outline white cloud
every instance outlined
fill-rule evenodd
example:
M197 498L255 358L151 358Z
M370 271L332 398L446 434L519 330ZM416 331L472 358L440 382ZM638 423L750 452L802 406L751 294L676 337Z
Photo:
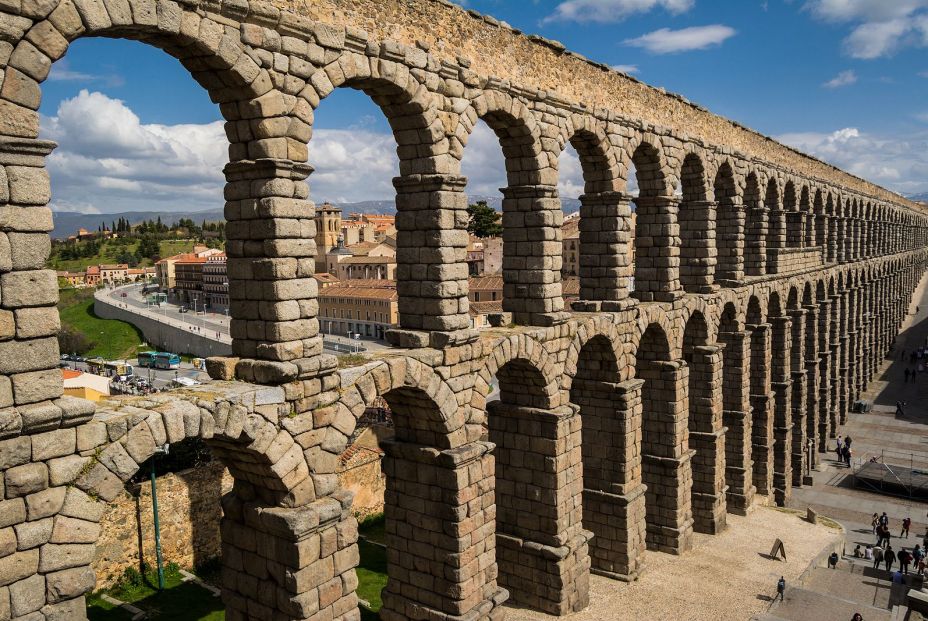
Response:
M833 89L851 85L857 82L858 78L856 74L853 70L846 70L840 72L837 76L823 83L823 87Z
M613 70L627 74L633 74L638 73L639 69L637 65L617 64L619 65L612 65L611 67Z
M618 22L636 13L645 13L657 8L662 8L673 14L679 14L689 10L695 5L695 0L565 0L555 8L555 12L544 19L542 23L565 21L608 23Z
M718 45L737 33L733 28L718 24L705 26L693 27L676 30L665 28L660 29L633 39L628 39L623 42L627 45L641 48L656 54L664 54L703 49Z
M924 78L928 78L928 71L922 71L924 72L919 72L917 75L920 77Z
M122 86L125 82L123 77L117 74L92 74L71 69L69 64L66 58L60 60L52 65L47 80L55 82L55 81L62 82L75 81L87 83L90 82L101 82L111 87Z
M928 191L928 131L910 132L903 135L871 135L854 128L844 128L830 133L791 133L778 136L778 140L819 158L860 177L906 195Z
M809 0L804 8L824 21L855 24L843 43L845 53L855 58L872 59L892 55L902 48L928 45L928 0Z
M223 204L223 167L227 160L227 142L222 123L169 125L145 124L123 102L100 93L82 90L75 97L62 101L54 117L42 117L42 135L59 143L59 147L47 158L53 191L53 207L58 210L79 210L90 213L131 210L192 211L221 208Z

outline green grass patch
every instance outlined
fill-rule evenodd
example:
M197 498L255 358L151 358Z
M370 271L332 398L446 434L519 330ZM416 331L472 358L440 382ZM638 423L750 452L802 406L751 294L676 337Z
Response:
M169 563L165 569L165 590L158 592L157 587L157 576L154 570L147 571L144 576L135 570L128 570L116 585L105 592L119 600L132 604L148 613L148 618L181 621L223 621L225 618L222 600L204 589L191 582L184 582L177 566ZM87 607L89 621L120 621L131 618L125 611L102 600L99 592L89 596Z
M62 259L59 254L61 247L55 246L48 261L49 268L64 271L84 271L87 267L101 264L110 264L119 263L118 258L125 253L135 254L139 244L137 240L126 241L116 240L109 240L102 244L98 253L92 256L75 259ZM159 253L161 257L165 257L192 251L195 242L191 240L161 240L159 244ZM138 263L139 267L152 266L153 262L146 256Z
M348 368L365 364L370 360L361 354L337 354L339 368Z
M94 312L93 289L65 289L60 291L59 311L62 323L87 337L93 346L84 355L88 357L102 356L107 359L119 359L135 357L145 339L140 330L131 324L122 321L99 318Z
M361 537L369 541L383 545L386 543L385 532L385 518L383 513L378 513L367 516L359 522L359 533Z
M387 565L386 548L366 541L362 539L358 541L360 556L360 562L356 571L359 583L357 590L358 597L369 602L371 611L376 613L382 607L381 592L387 582ZM375 614L372 618L378 618Z

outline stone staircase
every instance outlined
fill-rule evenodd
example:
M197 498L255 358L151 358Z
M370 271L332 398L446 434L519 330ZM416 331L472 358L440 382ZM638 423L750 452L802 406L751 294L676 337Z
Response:
M756 621L845 621L851 619L854 613L859 612L866 621L900 621L905 618L905 598L915 576L910 576L908 585L892 585L885 571L873 569L869 563L846 557L839 562L837 569L818 567L811 570L799 586L787 586L785 601L774 603L766 614L755 617Z

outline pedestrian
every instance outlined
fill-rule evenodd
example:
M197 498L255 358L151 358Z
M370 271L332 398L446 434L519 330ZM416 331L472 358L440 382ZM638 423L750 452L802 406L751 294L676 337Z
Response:
M912 551L913 561L913 566L917 569L924 558L924 552L920 545L916 544Z
M912 557L910 553L905 549L901 549L897 556L900 564L900 568L904 575L908 575L908 571L909 565L912 561Z
M872 560L873 556L873 549L871 545L867 543L867 545L864 552L864 556L865 560Z
M844 451L845 463L848 468L851 468L852 451L850 447L846 446Z
M877 513L874 513L872 517L871 525L873 534L876 535L877 533L877 529L880 522L879 521L879 517Z
M890 536L890 532L887 526L881 524L878 529L878 540L877 545L884 548L889 544Z
M884 564L887 571L891 571L892 566L896 560L896 555L890 544L887 548L884 554Z
M903 407L905 404L905 402L899 401L897 401L895 415L899 416L903 416L905 415ZM921 365L918 366L921 367Z
M903 537L908 538L909 534L909 529L911 525L911 520L908 516L902 520L902 530L899 538Z
M843 439L841 435L839 435L836 440L836 451L839 461L843 461L842 457L844 444L843 443Z
M861 546L860 544L857 544L854 550L853 554L855 558L860 558L862 557Z
M836 569L837 564L839 560L839 556L835 550L828 556L828 566L832 569Z
M852 618L851 621L863 621L863 618L861 614L859 613L855 613Z
M889 522L889 519L887 514L884 510L880 516L879 521L880 525L884 526L888 526Z
M882 562L884 553L883 548L878 546L873 549L873 568L877 570Z
M777 595L774 599L776 602L777 597L782 601L784 601L785 588L786 586L785 577L781 576L777 583Z

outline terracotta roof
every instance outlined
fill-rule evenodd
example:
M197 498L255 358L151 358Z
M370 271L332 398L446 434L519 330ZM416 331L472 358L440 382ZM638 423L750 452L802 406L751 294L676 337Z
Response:
M374 248L379 245L377 242L370 241L366 242L361 242L347 246L348 250L355 256L367 256L370 251Z
M396 281L387 279L349 279L339 282L336 278L336 282L345 287L379 288L384 289L396 289L397 287Z
M82 371L70 369L61 369L62 373L63 379L73 379L81 376L83 373Z
M395 263L396 261L395 257L385 256L377 256L373 257L365 256L350 256L339 263L342 264L386 264Z
M99 275L100 271L100 267L98 266L89 266L86 271L87 276L88 275Z
M472 316L494 313L500 313L503 311L502 306L502 300L492 301L469 302L469 311Z
M352 444L339 456L340 462L343 468L348 469L379 459L385 453L381 450L367 447L356 444Z
M190 254L189 258L186 258L176 261L176 264L201 264L207 262L207 257L198 257Z
M486 290L490 291L501 290L503 289L503 279L502 275L488 275L484 276L471 277L469 280L469 291L482 291Z
M101 270L127 270L129 265L125 264L103 264L99 266Z
M316 273L312 276L322 284L334 284L339 282L338 278L332 274L326 273Z
M345 286L340 284L338 285L331 285L320 290L318 294L319 298L332 298L336 297L351 298L363 298L389 300L398 300L398 295L395 288L382 288Z

